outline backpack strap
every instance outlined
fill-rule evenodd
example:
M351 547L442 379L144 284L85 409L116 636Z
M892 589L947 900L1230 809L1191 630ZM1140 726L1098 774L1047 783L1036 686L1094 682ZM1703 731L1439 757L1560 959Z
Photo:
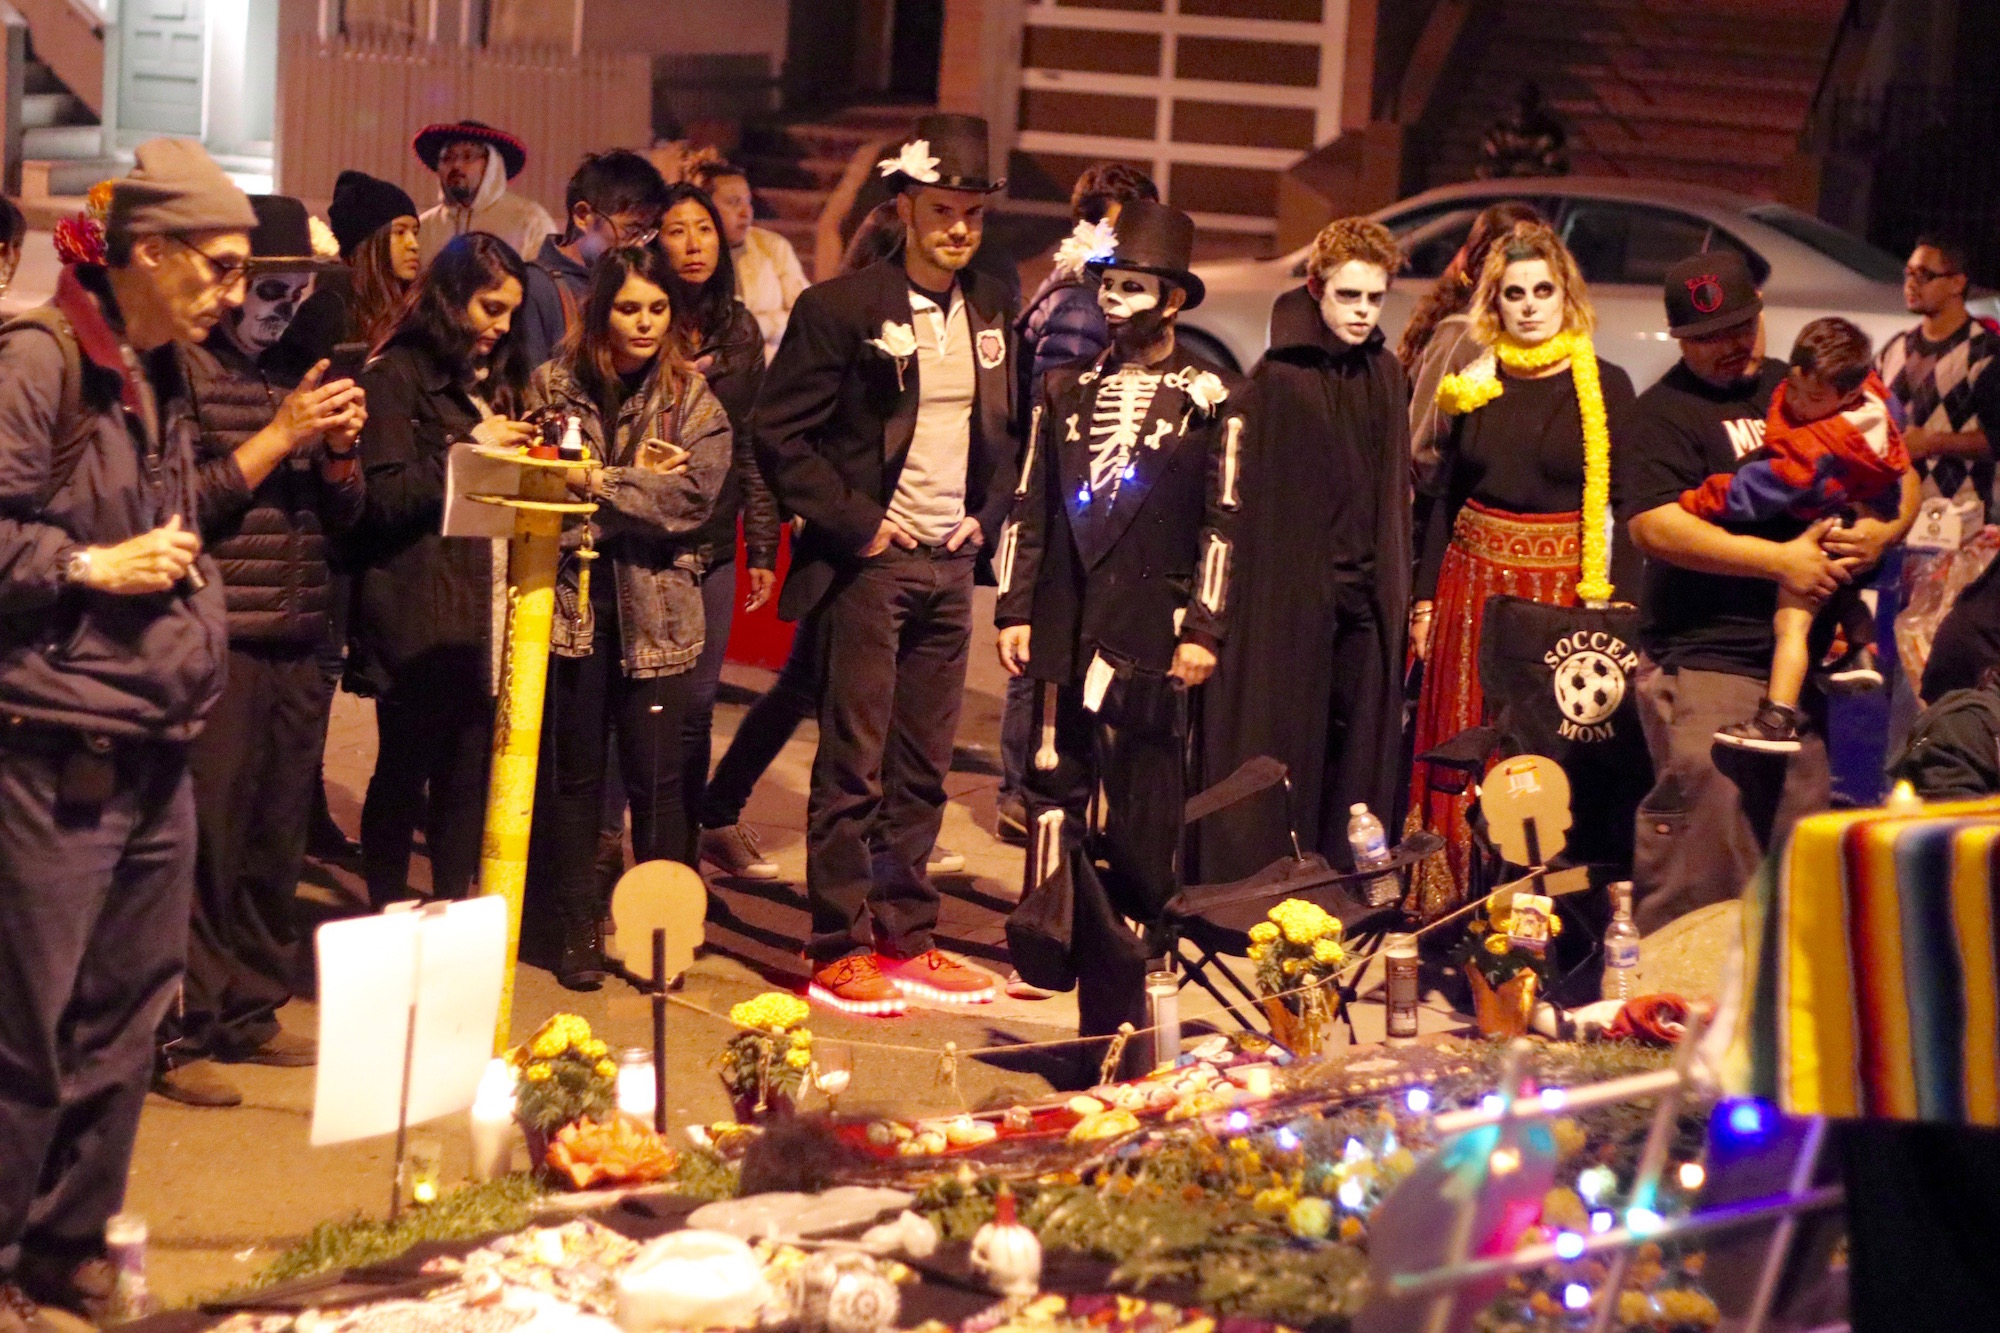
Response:
M36 503L43 507L65 488L74 475L94 430L95 420L83 410L83 360L81 348L66 317L52 306L39 306L0 326L0 335L35 327L55 338L62 356L62 379L49 473Z

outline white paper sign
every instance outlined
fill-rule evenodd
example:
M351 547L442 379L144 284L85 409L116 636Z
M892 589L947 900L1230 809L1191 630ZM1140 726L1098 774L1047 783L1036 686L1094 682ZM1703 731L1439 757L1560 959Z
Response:
M446 537L511 538L515 526L514 511L506 506L481 503L468 499L469 494L518 496L521 486L522 465L481 455L471 443L454 443L447 457L446 495L441 532Z
M435 907L327 923L316 932L319 985L319 1052L311 1143L316 1146L393 1133L397 1128L405 1043L413 1004L416 1011L407 1123L415 1124L469 1109L491 1055L504 971L507 918L504 898L479 897Z

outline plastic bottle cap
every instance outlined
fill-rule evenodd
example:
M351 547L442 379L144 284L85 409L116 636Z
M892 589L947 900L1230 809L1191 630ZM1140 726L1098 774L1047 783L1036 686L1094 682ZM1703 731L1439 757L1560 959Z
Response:
M1367 807L1364 802L1355 802L1350 807L1350 815L1359 815L1368 813Z

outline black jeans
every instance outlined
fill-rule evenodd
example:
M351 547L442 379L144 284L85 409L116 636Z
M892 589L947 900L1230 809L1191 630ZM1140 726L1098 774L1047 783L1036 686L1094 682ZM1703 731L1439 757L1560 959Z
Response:
M196 820L184 746L142 745L118 750L112 792L100 807L57 805L62 760L55 744L31 746L19 735L0 748L0 1274L11 1270L20 1251L70 1263L101 1250L104 1224L122 1206L139 1116L153 1073L154 1036L181 980L195 862Z
M738 823L754 787L802 722L817 715L824 682L824 644L820 641L817 616L808 616L799 623L790 652L773 686L754 703L743 718L702 794L700 826L714 830Z
M813 920L808 957L826 962L873 946L894 957L913 957L930 949L940 899L924 868L940 827L969 651L974 552L925 547L908 552L893 546L835 584L816 614L825 649L826 686L820 704L820 735L809 804L808 891Z
M554 784L548 828L553 856L553 916L564 941L576 940L605 916L607 906L597 886L595 863L605 798L606 764L610 737L615 731L619 772L631 813L634 859L688 861L688 823L682 796L684 726L694 673L632 680L623 673L614 606L599 605L590 656L551 658L547 742L553 749L547 769Z
M278 1033L276 1010L288 1001L301 937L294 904L324 742L329 689L316 645L269 647L251 644L231 649L228 683L189 755L199 836L183 1004L162 1026L163 1052L172 1064L205 1057L234 1058L248 1054Z
M408 871L414 831L420 818L424 819L434 898L463 898L477 875L483 831L494 703L478 685L485 675L479 649L440 652L404 670L388 693L377 699L378 756L363 805L361 835L365 876L373 902L379 907L409 894Z
M702 584L705 625L704 648L690 676L684 733L682 795L686 811L702 810L712 752L711 738L714 710L729 640L735 597L735 561L726 560L706 570ZM694 821L689 820L689 850L685 860L694 863Z

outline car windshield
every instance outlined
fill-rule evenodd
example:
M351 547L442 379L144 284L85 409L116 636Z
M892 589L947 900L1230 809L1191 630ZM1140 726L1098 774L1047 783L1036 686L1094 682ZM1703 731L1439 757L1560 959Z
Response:
M1899 283L1902 278L1902 263L1893 256L1869 243L1798 210L1779 204L1756 205L1745 210L1746 216L1795 240L1869 280L1888 283Z

